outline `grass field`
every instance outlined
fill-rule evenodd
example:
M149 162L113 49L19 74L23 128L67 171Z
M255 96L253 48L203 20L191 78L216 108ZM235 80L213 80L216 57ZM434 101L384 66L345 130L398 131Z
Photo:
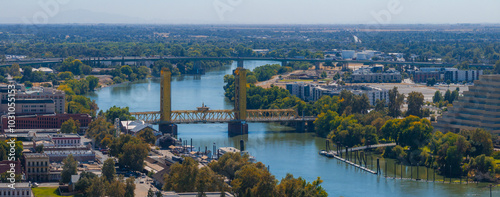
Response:
M38 188L33 188L33 193L35 197L47 197L60 196L58 191L58 187L36 187Z

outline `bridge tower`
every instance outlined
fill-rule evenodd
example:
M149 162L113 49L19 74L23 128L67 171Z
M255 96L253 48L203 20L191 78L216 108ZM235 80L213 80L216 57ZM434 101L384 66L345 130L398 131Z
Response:
M242 134L248 134L248 126L245 121L247 117L246 98L246 82L247 84L246 75L246 69L243 68L243 61L239 60L238 63L238 68L233 71L235 78L234 84L235 88L235 98L234 105L235 117L235 121L228 123L228 133L232 136Z
M173 135L177 135L177 126L176 124L172 124L171 113L172 112L171 107L171 73L169 69L165 68L164 67L161 71L161 86L160 117L159 130L163 133L169 133Z

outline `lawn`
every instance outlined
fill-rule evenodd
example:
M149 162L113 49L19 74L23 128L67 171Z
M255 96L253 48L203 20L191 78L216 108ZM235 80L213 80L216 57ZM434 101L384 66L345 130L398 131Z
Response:
M39 187L35 188L32 188L34 196L37 197L52 197L56 196L56 197L60 196L58 191L58 187Z

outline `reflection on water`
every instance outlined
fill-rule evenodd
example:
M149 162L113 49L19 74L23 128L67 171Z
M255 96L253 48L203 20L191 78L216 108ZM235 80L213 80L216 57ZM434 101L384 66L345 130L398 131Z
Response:
M179 138L186 140L193 139L193 145L203 150L206 145L210 151L214 142L218 147L225 146L239 147L239 141L243 138L247 150L259 161L270 166L270 172L280 180L288 173L292 173L295 177L302 176L307 180L312 181L319 177L324 181L322 185L331 196L462 196L466 195L477 196L489 196L489 189L486 184L473 184L465 185L410 181L388 178L369 174L339 161L318 155L318 151L325 148L325 139L316 137L310 133L297 133L291 128L274 123L249 123L249 135L227 137L227 124L185 124L179 125ZM172 84L172 110L192 110L204 103L212 109L233 109L233 104L224 98L223 79L224 74L231 74L236 65L234 64L225 68L208 71L205 75L191 76L193 75L177 76L173 77ZM119 85L102 89L86 96L95 100L101 110L105 110L114 105L121 107L129 107L132 112L151 111L159 111L160 101L160 91L159 78L145 81ZM271 62L246 61L245 66L248 70ZM500 196L500 192L497 188L492 196ZM392 168L387 170L390 177L394 176ZM383 158L380 165L385 165ZM388 161L390 166L394 165Z

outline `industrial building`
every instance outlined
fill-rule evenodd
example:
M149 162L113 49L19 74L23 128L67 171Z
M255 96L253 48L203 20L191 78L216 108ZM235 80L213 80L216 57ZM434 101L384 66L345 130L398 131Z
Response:
M479 80L474 81L474 86L469 86L469 91L465 91L459 99L453 102L453 107L448 108L448 111L444 112L442 116L437 118L437 123L433 125L435 129L443 132L448 131L458 132L461 130L469 130L479 128L483 128L498 134L500 134L500 75L482 75Z

